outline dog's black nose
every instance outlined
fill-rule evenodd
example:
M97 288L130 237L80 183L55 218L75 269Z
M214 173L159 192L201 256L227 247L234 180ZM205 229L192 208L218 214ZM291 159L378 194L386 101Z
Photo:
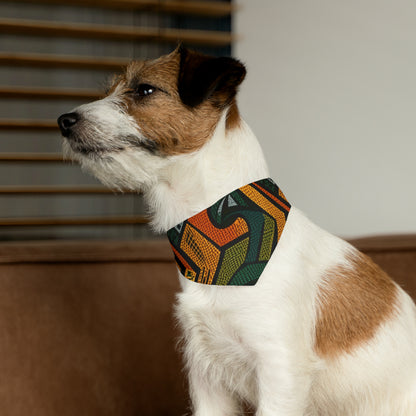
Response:
M61 115L58 119L58 124L63 136L68 137L69 136L74 125L79 121L80 117L77 113L73 112L74 113L69 113Z

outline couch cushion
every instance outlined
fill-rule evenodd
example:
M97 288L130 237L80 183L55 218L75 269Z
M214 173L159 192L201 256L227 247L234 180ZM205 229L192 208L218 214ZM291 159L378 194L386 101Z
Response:
M379 265L416 300L416 235L410 234L408 235L397 235L370 237L351 240L351 243L371 257Z

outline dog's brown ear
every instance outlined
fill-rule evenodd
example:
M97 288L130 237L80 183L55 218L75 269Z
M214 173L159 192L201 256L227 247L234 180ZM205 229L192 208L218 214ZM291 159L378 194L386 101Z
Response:
M207 99L212 98L215 104L224 107L229 104L237 92L237 88L244 78L246 73L244 65L237 60L232 58L224 57L217 58L198 53L179 46L178 51L180 55L180 68L178 78L178 89L181 100L187 106L194 107L200 104Z

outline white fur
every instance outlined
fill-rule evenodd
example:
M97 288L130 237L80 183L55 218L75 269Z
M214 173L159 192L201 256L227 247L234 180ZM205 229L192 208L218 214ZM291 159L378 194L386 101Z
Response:
M218 287L194 283L180 276L182 291L178 296L176 314L184 333L183 346L195 416L231 416L239 414L241 399L255 406L257 416L416 416L416 316L414 304L403 291L399 289L399 313L381 327L370 341L360 346L351 354L344 354L332 360L319 357L314 350L317 293L326 269L347 262L347 255L354 250L350 245L315 226L296 208L292 207L284 232L272 257L257 284L249 287ZM223 116L211 139L196 153L160 158L136 147L120 152L111 152L101 158L75 156L107 185L143 190L156 230L162 232L212 204L224 195L243 185L268 176L268 170L260 147L254 135L243 121L238 128L227 130ZM101 104L82 109L96 114L102 111ZM108 113L106 109L106 120L116 117Z

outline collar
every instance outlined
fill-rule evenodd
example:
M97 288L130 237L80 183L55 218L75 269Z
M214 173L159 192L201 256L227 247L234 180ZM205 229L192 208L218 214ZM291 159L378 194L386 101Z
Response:
M281 191L272 179L266 178L246 185L226 195L211 206L168 230L167 234L180 272L191 281L211 285L255 285L268 262L282 234L291 206Z

